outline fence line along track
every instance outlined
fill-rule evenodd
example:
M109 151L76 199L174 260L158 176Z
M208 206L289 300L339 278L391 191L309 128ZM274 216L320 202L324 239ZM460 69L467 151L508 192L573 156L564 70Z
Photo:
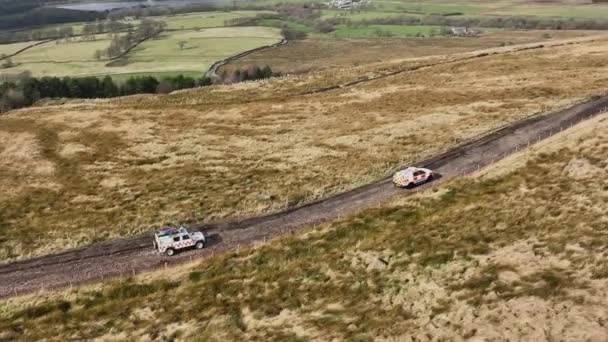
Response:
M529 43L518 46L514 46L503 48L493 48L461 53L457 55L464 55L463 57L401 68L374 76L362 78L344 83L325 86L310 90L277 96L265 96L246 100L215 102L204 102L207 104L223 104L221 105L241 103L239 104L261 102L272 100L274 101L283 100L322 93L345 88L394 76L401 74L420 70L437 66L453 64L490 56L518 53L524 51L565 46L575 44L590 43L602 38L608 38L608 35L599 35L578 39L563 40L556 42L549 42ZM215 63L223 63L220 66L244 56L235 55L231 60L220 61ZM214 65L204 74L206 75L211 71ZM504 49L504 51L494 51L497 49ZM244 54L249 54L256 51L251 51ZM259 48L262 49L273 46ZM217 67L212 70L216 71ZM427 56L431 58L434 56Z

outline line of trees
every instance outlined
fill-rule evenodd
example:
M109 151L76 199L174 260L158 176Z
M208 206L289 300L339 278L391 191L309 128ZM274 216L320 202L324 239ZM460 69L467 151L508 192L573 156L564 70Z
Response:
M273 72L269 66L262 67L253 65L237 68L231 71L224 70L219 79L214 81L205 77L198 79L182 75L171 77L158 78L151 76L132 77L121 83L114 81L109 75L102 78L94 77L75 78L67 77L47 77L37 78L31 77L29 71L10 77L0 77L0 113L13 109L29 106L41 99L48 98L107 98L145 93L154 94L166 94L177 90L208 86L214 83L232 83L252 80L265 79L280 75Z
M20 31L8 31L0 32L0 43L6 43L26 41L52 39L64 39L68 40L72 37L76 35L72 26L62 26L62 27L43 29ZM91 38L96 34L105 33L113 33L130 29L132 29L132 24L114 20L106 21L97 20L97 21L86 23L83 26L81 35L83 36L83 40L95 40Z
M100 59L104 57L113 58L118 57L131 49L135 45L142 41L142 40L157 36L166 26L165 21L157 21L146 19L144 19L135 31L131 29L124 35L114 34L112 37L109 47L103 50L98 50L94 52L94 56L96 59Z
M240 68L231 69L225 69L220 73L219 78L215 83L222 83L227 84L253 80L267 79L272 77L279 76L279 74L272 71L272 69L268 66L261 67L256 65L251 65Z
M103 78L91 77L78 78L64 77L44 77L40 78L24 77L18 80L6 81L0 84L0 113L13 109L28 106L43 98L107 98L145 93L168 93L172 91L210 85L211 81L207 78L196 79L181 75L173 77L167 77L160 79L150 76L132 77L123 83L115 82L109 75Z

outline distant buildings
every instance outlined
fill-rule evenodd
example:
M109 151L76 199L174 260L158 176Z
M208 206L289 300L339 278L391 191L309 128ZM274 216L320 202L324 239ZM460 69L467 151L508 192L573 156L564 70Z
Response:
M467 37L476 36L480 34L480 30L466 27L450 27L450 31L451 35L462 37Z
M328 7L332 8L341 9L351 9L359 6L364 4L368 4L372 2L372 0L331 0L327 3L326 3Z

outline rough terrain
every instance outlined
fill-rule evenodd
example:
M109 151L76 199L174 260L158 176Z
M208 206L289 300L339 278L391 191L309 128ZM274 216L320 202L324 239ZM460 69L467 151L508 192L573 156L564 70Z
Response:
M387 178L330 198L274 214L246 220L213 225L205 225L197 227L206 230L212 239L209 247L202 251L184 253L172 258L160 256L151 248L151 236L145 235L100 243L87 247L23 261L18 261L0 266L0 296L7 296L39 289L59 287L119 275L140 272L201 255L207 255L228 250L291 231L297 228L333 220L382 203L401 191L394 188ZM537 115L497 130L459 147L417 164L434 170L443 177L450 178L469 173L500 159L513 152L570 127L580 121L604 111L608 108L608 97L588 101L560 112L543 115Z

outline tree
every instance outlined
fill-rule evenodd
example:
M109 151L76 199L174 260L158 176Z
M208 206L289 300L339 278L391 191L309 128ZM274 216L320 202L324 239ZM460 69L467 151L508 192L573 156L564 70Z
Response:
M166 79L164 80L162 80L158 85L156 89L156 93L163 94L167 94L173 91L174 89L172 82Z
M188 42L183 40L182 41L178 41L178 43L177 43L180 48L180 50L183 50L185 46Z
M101 86L103 90L103 93L104 97L114 97L119 95L119 90L118 88L110 76L105 76L102 82Z
M15 65L11 58L9 57L5 59L1 66L1 68L5 69L14 67Z
M6 95L3 97L5 102L5 106L9 109L22 107L27 105L33 102L29 102L24 95L23 91L16 89L9 89Z
M290 40L298 40L306 38L306 32L297 30L288 28L289 27L285 27L281 29L281 34L285 39Z
M96 22L96 33L102 33L104 30L104 23L102 21L98 20Z

